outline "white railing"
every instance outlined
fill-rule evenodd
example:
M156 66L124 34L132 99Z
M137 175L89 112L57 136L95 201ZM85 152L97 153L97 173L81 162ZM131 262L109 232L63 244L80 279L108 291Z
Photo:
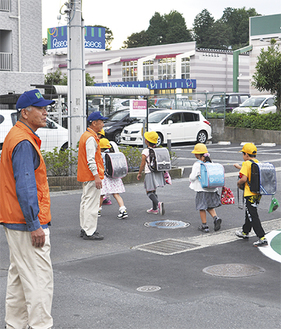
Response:
M10 9L10 0L0 0L0 11L8 11L9 13Z
M0 71L11 71L12 67L12 54L10 53L6 53L0 52Z

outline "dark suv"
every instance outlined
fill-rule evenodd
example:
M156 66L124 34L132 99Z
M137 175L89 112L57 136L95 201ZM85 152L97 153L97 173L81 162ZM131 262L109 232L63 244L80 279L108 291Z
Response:
M209 113L224 113L224 103L225 105L225 109L226 113L231 113L233 109L237 107L247 99L251 96L247 93L223 93L221 94L215 94L213 95L208 103L207 108ZM206 107L199 107L201 111L206 109Z
M121 132L125 126L138 122L142 120L141 118L131 117L130 116L130 110L129 108L127 109L121 110L114 112L110 115L109 114L108 120L106 120L104 125L105 137L111 141L114 141L116 144L120 144L121 139L120 138ZM149 108L149 113L150 113L157 110L162 110L158 108Z

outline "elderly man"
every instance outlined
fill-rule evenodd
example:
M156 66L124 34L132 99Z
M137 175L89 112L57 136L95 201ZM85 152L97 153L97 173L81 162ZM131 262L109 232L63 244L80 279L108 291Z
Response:
M103 236L97 231L98 215L100 197L100 193L102 186L102 181L104 177L104 167L99 144L99 140L97 133L101 131L104 125L103 121L108 119L107 117L103 117L100 112L93 112L87 117L88 124L88 128L82 135L79 142L77 178L78 181L83 182L83 191L80 206L80 222L81 230L80 235L85 240L102 240Z
M50 255L50 239L49 226L51 221L50 198L45 164L40 151L41 140L35 133L38 128L46 126L46 119L47 115L46 106L52 104L54 101L44 99L38 89L24 92L19 98L16 107L20 113L18 121L7 135L3 145L0 166L0 222L4 227L10 252L10 265L8 273L6 300L6 314L5 318L6 328L21 328L44 329L51 328L53 324L51 312L53 293L53 273Z

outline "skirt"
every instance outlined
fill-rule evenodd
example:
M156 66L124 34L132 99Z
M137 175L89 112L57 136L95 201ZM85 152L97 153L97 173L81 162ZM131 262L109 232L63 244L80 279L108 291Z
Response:
M202 191L196 193L196 210L205 210L219 207L221 204L220 196L218 192L219 191L213 192L206 192Z
M121 193L125 192L125 188L121 178L110 178L106 176L104 176L102 183L101 195L110 194Z
M164 177L164 172L153 172L145 174L144 185L144 189L145 187L146 191L154 191L158 188L156 187L163 187L166 183Z

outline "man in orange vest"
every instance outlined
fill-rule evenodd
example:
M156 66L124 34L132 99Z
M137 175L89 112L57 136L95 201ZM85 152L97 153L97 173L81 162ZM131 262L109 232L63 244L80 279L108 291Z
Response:
M80 236L85 240L101 240L104 238L97 230L98 216L100 193L102 186L102 181L104 177L104 168L103 161L99 144L99 140L97 133L101 131L104 125L103 121L108 119L107 117L103 117L99 111L90 113L87 119L88 123L88 128L82 135L79 142L77 175L77 180L83 183L83 191L80 206L80 223L81 229Z
M53 293L53 273L50 255L50 239L49 226L51 221L50 202L50 197L45 164L40 151L41 140L35 133L38 128L46 126L47 111L46 106L55 102L44 99L39 90L35 89L25 92L19 97L16 106L19 112L19 119L6 136L3 146L0 164L0 222L4 227L10 253L10 265L8 274L6 298L6 314L5 318L6 328L31 328L36 329L53 327L51 312Z

